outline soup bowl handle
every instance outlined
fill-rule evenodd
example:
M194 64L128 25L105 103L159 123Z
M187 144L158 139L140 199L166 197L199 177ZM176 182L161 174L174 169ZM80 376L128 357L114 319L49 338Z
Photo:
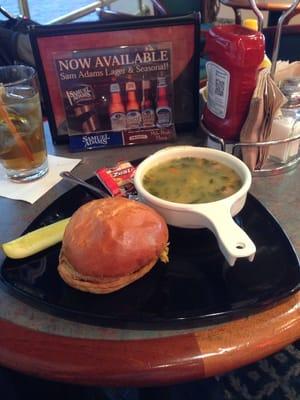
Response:
M230 266L234 265L237 258L247 258L251 261L253 261L256 250L256 246L246 233L234 220L229 209L225 207L206 207L205 212L196 210L195 211L207 227L209 229L213 232L217 239L220 249Z

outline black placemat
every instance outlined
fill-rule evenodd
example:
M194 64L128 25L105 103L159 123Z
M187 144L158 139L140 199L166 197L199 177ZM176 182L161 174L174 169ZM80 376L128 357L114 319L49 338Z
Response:
M278 223L260 202L249 194L244 208L235 218L256 244L257 252L253 263L241 259L237 261L234 267L229 267L219 249L214 235L208 229L199 229L193 230L170 227L170 262L166 265L159 262L148 274L136 282L112 294L98 295L81 292L70 287L63 282L57 272L58 256L61 245L57 245L29 258L18 260L6 259L1 267L0 276L2 282L9 292L36 307L53 314L69 319L104 326L141 329L180 329L226 321L253 313L276 303L298 290L300 286L300 271L298 258L286 235ZM81 187L75 187L58 199L50 206L28 227L27 232L69 216L81 205L93 199L93 195ZM95 177L88 182L100 185Z

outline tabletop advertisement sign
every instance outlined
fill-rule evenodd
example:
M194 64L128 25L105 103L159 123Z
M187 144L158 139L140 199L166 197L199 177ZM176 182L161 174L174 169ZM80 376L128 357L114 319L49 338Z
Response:
M57 54L54 60L66 117L66 124L71 150L77 150L111 146L118 146L169 141L173 139L175 135L173 115L173 88L171 70L171 43L149 44L145 46L121 46L113 48L77 51L73 54L65 53Z
M69 143L70 151L77 151L90 149L172 141L176 139L176 133L195 128L198 124L199 58L198 54L199 26L199 15L196 13L178 17L161 17L135 18L130 20L110 23L82 23L54 26L39 26L31 28L30 36L43 96L44 108L47 115L54 144Z

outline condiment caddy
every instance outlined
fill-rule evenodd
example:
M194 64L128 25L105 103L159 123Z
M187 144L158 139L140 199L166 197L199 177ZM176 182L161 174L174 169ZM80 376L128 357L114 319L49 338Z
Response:
M300 135L300 76L294 76L275 83L275 73L277 64L278 52L283 22L296 8L300 0L295 0L289 9L281 15L276 31L271 68L259 73L252 98L248 100L248 112L245 117L242 112L237 113L237 108L245 102L241 96L245 97L246 93L243 83L243 74L237 74L236 64L249 75L247 65L243 62L240 66L240 61L246 58L246 50L252 54L250 47L240 49L236 49L236 61L231 69L227 59L230 55L230 46L225 46L221 61L217 60L217 67L224 67L228 74L228 89L227 97L231 99L224 115L218 115L210 105L219 103L212 100L211 92L220 80L217 73L210 74L210 63L208 67L208 87L206 103L200 124L203 132L207 137L207 146L216 147L239 157L247 164L253 175L274 175L289 171L297 165L300 159L299 151ZM249 42L253 34L238 30L236 25L232 25L234 32L230 37L227 32L229 28L225 26L226 31L214 32L209 36L210 40L207 47L213 60L216 53L214 47L228 41L235 44L237 33L240 33L241 41ZM252 8L258 19L259 31L263 24L263 17L254 0L249 0ZM231 122L230 117L232 113L242 120L238 132L233 125L227 129ZM264 55L256 46L257 56L257 61ZM239 86L239 90L235 94L233 88ZM233 102L236 106L234 110L230 108ZM260 37L256 35L253 39L257 41ZM261 69L258 64L254 71ZM216 41L216 46L212 46L212 41ZM223 125L219 130L219 124ZM247 93L251 92L250 87Z

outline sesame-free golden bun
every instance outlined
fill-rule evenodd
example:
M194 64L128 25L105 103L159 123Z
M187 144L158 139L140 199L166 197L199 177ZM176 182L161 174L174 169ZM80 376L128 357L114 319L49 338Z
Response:
M148 206L133 200L118 197L95 200L80 207L73 215L65 230L59 261L58 271L63 280L69 285L80 290L95 293L110 293L130 284L150 271L160 258L167 263L168 228L163 218L153 209Z

